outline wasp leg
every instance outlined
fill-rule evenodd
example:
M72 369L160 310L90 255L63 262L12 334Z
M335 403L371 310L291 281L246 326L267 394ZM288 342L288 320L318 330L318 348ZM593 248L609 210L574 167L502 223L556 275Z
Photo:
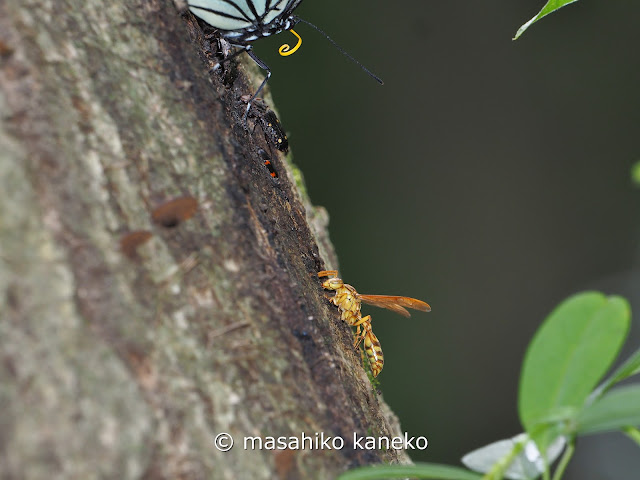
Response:
M366 332L363 331L360 335L357 335L355 340L354 343L354 349L358 350L360 345L365 338L366 336Z
M332 303L336 305L338 305L334 302L335 296L335 295L325 293L324 295L325 299L326 299Z
M362 341L364 337L365 332L361 327L359 324L356 328L354 342L354 349L358 349L359 345Z
M370 328L371 317L372 316L368 315L362 318L357 322L351 325L356 327L357 329L355 333L356 337L354 343L354 348L358 349L359 345L364 339L367 333Z
M360 319L356 322L352 324L350 325L358 327L361 325L366 324L371 322L371 316L369 315L366 316ZM363 325L363 329L365 328Z

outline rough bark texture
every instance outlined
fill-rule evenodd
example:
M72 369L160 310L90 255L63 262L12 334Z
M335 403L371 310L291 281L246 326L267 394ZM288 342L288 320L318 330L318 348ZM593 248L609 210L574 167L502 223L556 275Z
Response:
M348 468L369 463L408 461L402 452L351 449L352 434L392 436L400 432L396 421L372 387L351 344L352 333L326 301L315 272L334 262L323 224L324 215L305 201L297 174L269 144L260 128L244 128L242 96L253 91L244 74L247 65L232 62L223 75L209 72L213 50L197 23L168 0L122 2L0 0L0 295L0 478L221 478L331 478ZM301 436L301 432L344 437L344 450L243 450L242 436ZM199 207L194 217L169 228L153 222L150 213L165 200L187 195L197 198ZM119 243L126 233L139 230L150 231L150 240L125 256ZM237 445L225 454L213 448L213 437L229 431ZM259 151L269 152L281 176L271 179Z

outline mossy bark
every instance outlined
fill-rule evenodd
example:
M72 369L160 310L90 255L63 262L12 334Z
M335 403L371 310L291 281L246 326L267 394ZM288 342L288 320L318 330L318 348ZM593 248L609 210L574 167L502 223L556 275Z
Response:
M352 435L399 435L398 423L372 387L352 347L352 333L326 301L315 272L335 263L325 230L323 211L310 206L283 156L269 146L259 129L245 128L242 96L253 91L244 72L252 68L232 62L224 75L209 73L211 49L194 19L167 0L121 2L0 0L0 295L0 478L252 478L332 478L349 467L372 463L408 461L404 452L351 449ZM301 436L343 436L343 450L243 450L243 436ZM170 228L152 221L151 211L168 199L188 195L198 200L197 215ZM120 243L128 231L151 231L150 240L125 256ZM237 445L225 454L214 449L213 438L220 432L232 433ZM262 162L267 151L281 176L273 180Z

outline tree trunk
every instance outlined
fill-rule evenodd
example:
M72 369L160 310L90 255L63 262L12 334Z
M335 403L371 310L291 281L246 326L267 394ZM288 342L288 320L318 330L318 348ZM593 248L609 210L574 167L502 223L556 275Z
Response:
M120 2L0 0L0 291L3 296L0 324L0 478L221 478L332 478L345 469L369 463L409 461L403 451L352 449L352 435L398 436L398 423L370 384L349 328L325 299L316 272L335 262L324 228L326 216L307 202L300 177L252 118L245 125L243 96L256 89L244 74L261 79L240 55L220 72L209 73L215 50L194 19L168 0ZM344 438L344 448L256 449L244 449L244 437L308 436L322 441L321 435ZM235 439L235 447L223 454L213 446L215 436L226 431ZM280 176L272 178L263 161L269 158Z

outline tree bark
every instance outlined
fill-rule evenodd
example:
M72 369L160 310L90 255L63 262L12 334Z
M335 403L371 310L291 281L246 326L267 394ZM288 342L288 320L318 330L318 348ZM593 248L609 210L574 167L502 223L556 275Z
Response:
M0 478L189 478L330 478L355 465L409 461L403 451L352 449L352 435L399 436L399 424L369 382L349 328L328 303L315 273L336 262L325 231L325 212L310 205L295 167L269 144L261 128L242 120L246 106L241 97L251 93L263 75L239 57L220 72L210 72L215 49L192 17L167 0L121 2L0 0L0 291L3 295L0 323ZM313 438L342 436L346 445L341 449L244 450L243 436L301 437L302 433ZM168 221L156 208L177 197L193 197L199 206L193 218L170 204ZM230 432L237 444L225 454L214 448L213 439L221 432ZM280 176L273 179L263 164L267 154ZM146 231L147 242L137 246L131 232Z

